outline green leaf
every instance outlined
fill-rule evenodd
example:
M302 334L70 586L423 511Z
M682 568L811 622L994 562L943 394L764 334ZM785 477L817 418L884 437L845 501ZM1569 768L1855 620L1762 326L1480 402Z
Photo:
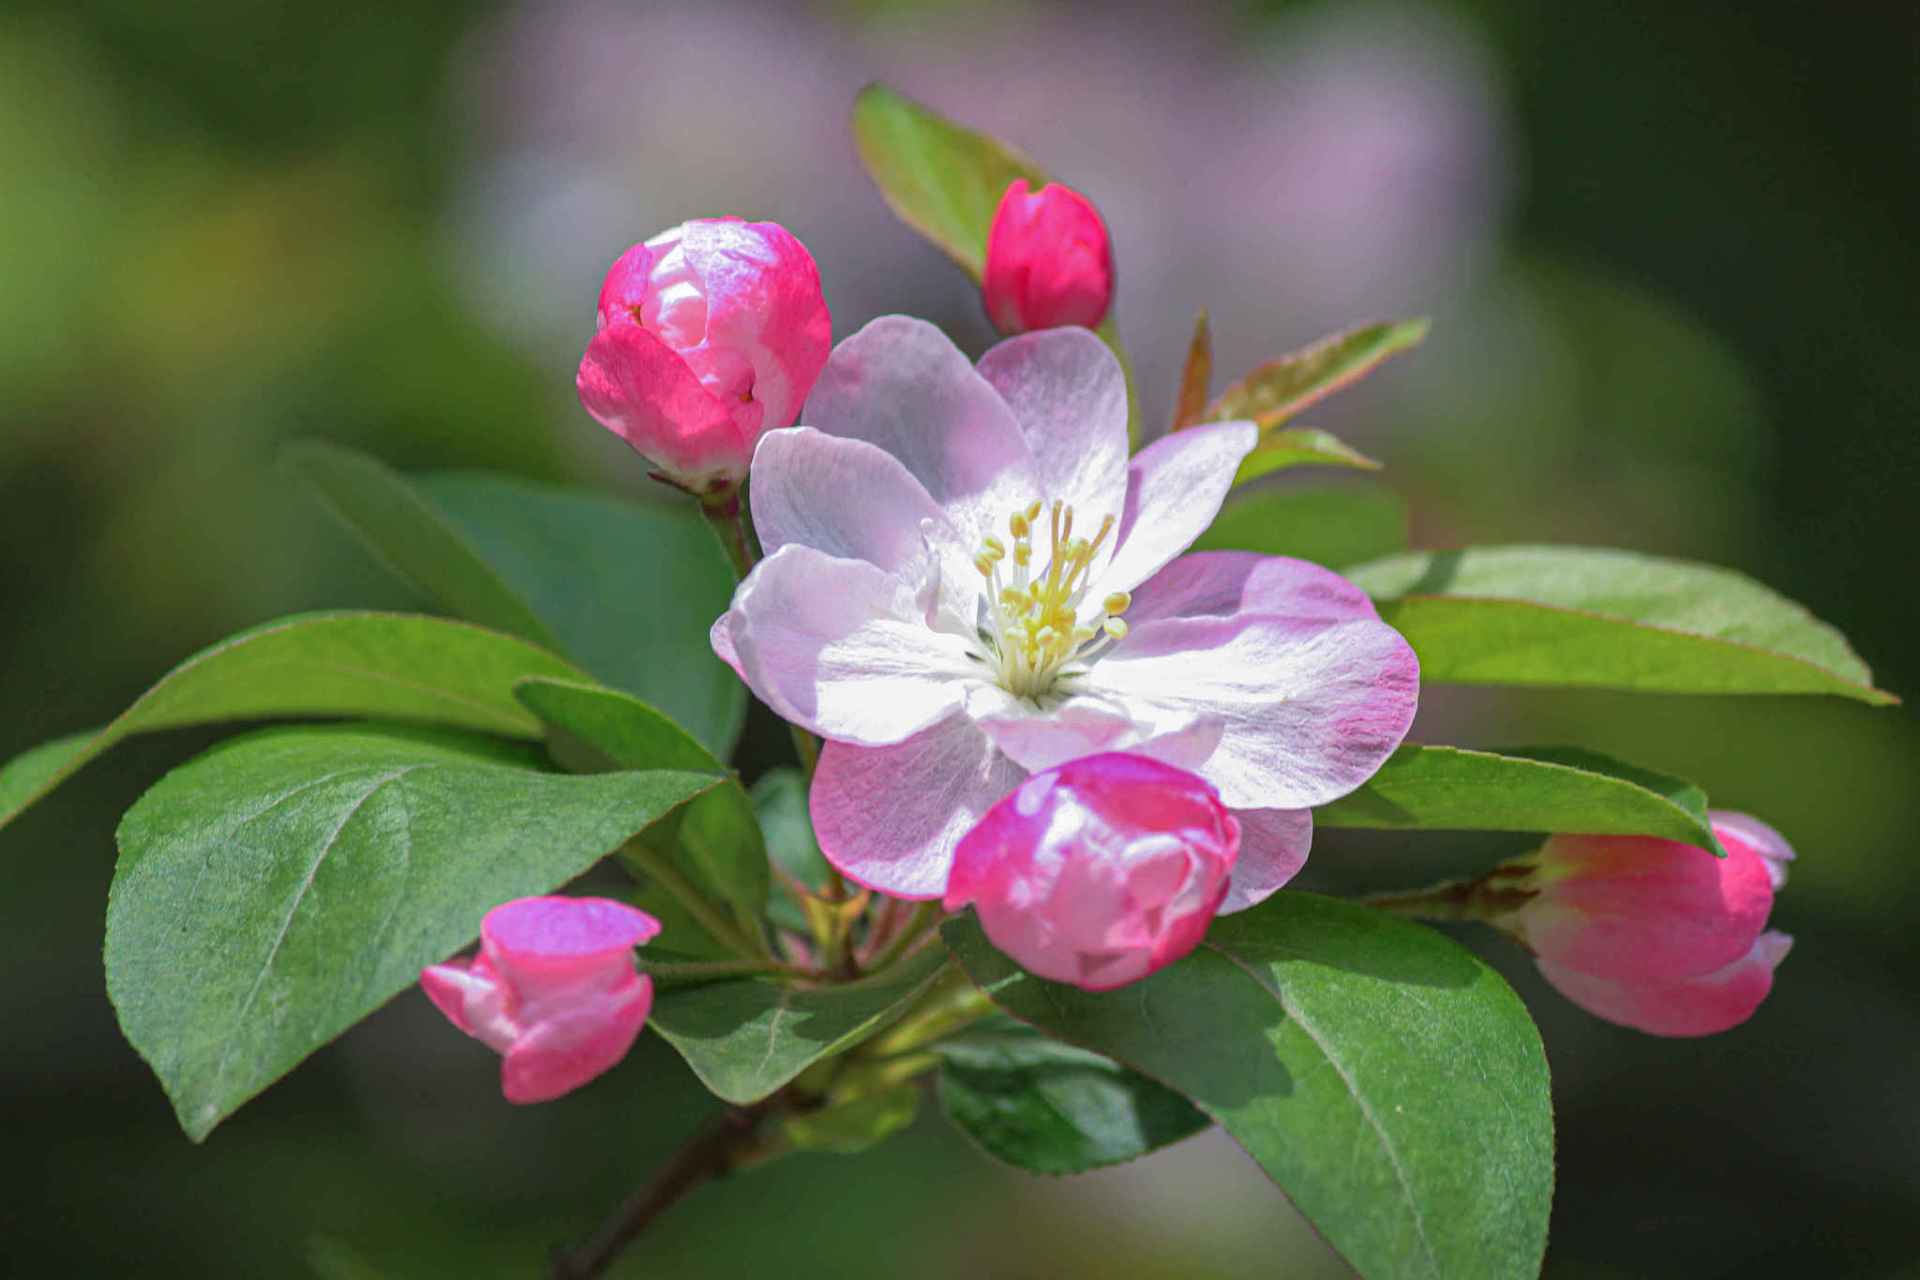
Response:
M765 773L752 787L751 794L765 838L769 855L783 870L809 889L821 890L828 881L830 869L819 848L811 825L806 781L797 769L783 766Z
M949 1118L991 1155L1030 1172L1055 1175L1072 1174L1129 1161L1205 1129L1211 1122L1178 1094L1102 1056L1044 1037L1021 1024L1008 1023L933 1045L942 1060L938 1095Z
M224 1118L319 1047L416 981L420 970L474 938L483 913L503 901L554 890L687 799L714 785L706 775L664 772L573 777L536 771L532 749L444 732L348 725L268 729L230 741L167 775L128 812L118 831L120 856L108 904L105 955L108 989L125 1033L158 1074L189 1137L200 1141Z
M867 85L856 97L852 122L855 143L863 164L893 212L953 259L978 282L983 274L988 233L1002 195L1013 181L1025 178L1036 190L1050 180L1028 157L998 140L959 125L882 84Z
M572 658L602 680L647 699L720 754L729 753L745 716L745 689L709 649L708 629L730 601L734 581L730 563L690 503L650 506L497 476L461 472L407 478L371 458L331 444L303 441L284 453L287 469L313 485L327 504L385 565L451 613L522 636Z
M1277 471L1303 465L1327 465L1366 470L1379 470L1382 464L1354 449L1326 431L1317 428L1262 428L1258 445L1241 463L1234 480L1236 486Z
M756 978L660 992L649 1021L682 1055L702 1082L714 1093L734 1105L751 1104L777 1091L816 1061L845 1050L885 1028L933 983L947 959L944 949L932 947L891 971L851 983L808 988Z
M1559 833L1650 835L1678 840L1721 853L1710 826L1705 792L1691 783L1577 748L1526 748L1504 754L1442 746L1407 745L1400 748L1364 786L1344 797L1314 811L1315 824L1327 827L1508 831Z
M729 756L745 719L746 691L738 679L711 651L709 628L730 604L735 583L731 563L691 502L677 501L670 506L627 502L499 476L464 473L422 476L421 488L549 625L589 672L657 707L718 755Z
M801 1112L788 1117L781 1126L782 1135L793 1148L837 1154L856 1154L870 1149L911 1124L917 1115L922 1091L914 1084L903 1084L875 1093L866 1094L845 1102L831 1104L819 1110Z
M983 276L988 237L999 202L1012 181L1025 178L1035 191L1051 180L1033 161L1009 145L958 124L881 84L870 84L856 96L852 122L856 148L867 171L894 213L958 263L977 284ZM1127 380L1130 436L1138 444L1139 430L1138 402L1131 365L1110 312L1095 332L1112 350Z
M1221 393L1207 409L1204 421L1252 419L1265 428L1277 427L1309 406L1365 376L1390 356L1422 342L1430 326L1424 318L1407 321L1368 325L1329 336L1299 350L1263 364Z
M582 673L558 658L521 640L459 622L412 615L376 613L324 613L290 616L238 634L204 650L177 666L103 729L50 742L21 755L0 771L0 826L100 754L134 733L237 720L309 716L358 716L437 723L516 737L538 737L541 723L514 700L511 687L522 677L537 675L579 679Z
M329 509L392 572L425 591L452 614L562 653L565 647L528 604L475 550L462 533L403 476L370 456L326 442L313 440L288 443L280 454L282 468L311 487Z
M970 975L1006 1010L1056 1036L1112 1057L1182 1093L1240 1143L1334 1247L1369 1280L1457 1277L1467 1280L1535 1277L1541 1264L1552 1191L1553 1149L1547 1066L1540 1041L1520 1001L1490 967L1437 932L1353 904L1285 891L1246 911L1219 919L1194 954L1124 990L1095 994L1029 977L993 948L970 915L948 923L944 934Z
M721 784L690 802L672 824L662 824L657 845L676 859L710 895L735 907L745 922L755 921L766 906L769 890L767 853L753 805L733 772L670 719L631 695L589 684L533 678L516 686L516 696L547 724L562 730L599 757L596 771L650 769L680 770L708 774Z
M1193 546L1194 550L1234 549L1297 557L1338 569L1399 551L1407 546L1407 514L1404 502L1392 491L1375 485L1345 485L1259 493L1230 502Z
M1596 687L1702 694L1829 693L1885 705L1898 699L1873 687L1870 671L1837 630L1815 619L1805 609L1744 576L1726 569L1614 550L1544 546L1509 546L1401 555L1355 568L1347 575L1380 602L1382 616L1404 634L1420 658L1423 679L1450 683Z

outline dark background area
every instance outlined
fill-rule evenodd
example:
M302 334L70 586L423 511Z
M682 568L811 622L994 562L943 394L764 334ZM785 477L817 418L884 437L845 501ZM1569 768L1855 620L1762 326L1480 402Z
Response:
M1533 4L1061 6L1013 3L333 4L14 0L0 24L0 755L107 719L175 660L241 626L302 607L411 603L271 467L278 441L311 434L357 443L402 466L489 466L640 493L642 468L571 402L599 272L626 245L684 217L729 211L784 220L815 250L842 335L886 309L928 314L978 350L989 338L966 282L888 216L857 172L843 122L853 91L874 75L1016 141L1101 204L1117 234L1122 318L1151 418L1163 416L1194 308L1212 308L1225 375L1357 320L1432 313L1428 346L1314 417L1386 463L1424 545L1507 540L1602 542L1739 566L1846 630L1887 689L1920 696L1914 552L1920 547L1916 30L1910 5ZM166 770L219 735L136 739L0 833L1 1272L36 1275L533 1275L547 1245L582 1234L701 1113L698 1086L655 1037L604 1082L552 1107L501 1104L492 1059L406 995L193 1147L112 1019L98 959L116 816ZM1434 742L1576 741L1691 778L1785 830L1801 853L1775 919L1798 939L1770 1000L1746 1027L1705 1041L1659 1042L1581 1016L1487 935L1461 934L1501 963L1538 1016L1555 1071L1560 1175L1549 1276L1914 1276L1920 1253L1920 947L1920 735L1911 712L1808 699L1714 699L1431 689L1416 734ZM1002 1172L931 1118L868 1158L802 1157L701 1194L630 1260L630 1276L1336 1276L1344 1273L1248 1162L1216 1133L1122 1170L1063 1183ZM1466 872L1505 850L1484 839L1324 836L1307 882L1340 892Z

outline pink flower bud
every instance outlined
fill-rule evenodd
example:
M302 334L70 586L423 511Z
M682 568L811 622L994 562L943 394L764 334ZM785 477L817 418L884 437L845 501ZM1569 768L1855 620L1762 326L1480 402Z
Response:
M1114 274L1110 238L1095 208L1082 194L1053 182L1032 194L1025 179L1012 182L1000 201L989 234L983 280L984 302L991 321L1003 335L1067 325L1097 327L1106 315L1113 296Z
M1746 1021L1771 989L1773 971L1791 946L1788 935L1765 930L1776 890L1784 885L1793 850L1775 830L1744 814L1715 812L1712 825L1728 856L1724 860L1689 844L1648 837L1557 836L1515 867L1519 877L1500 884L1534 896L1496 922L1517 933L1534 952L1542 975L1565 996L1601 1018L1663 1036L1696 1036L1720 1032Z
M1198 944L1225 896L1239 850L1240 828L1211 787L1193 774L1142 756L1113 753L1085 757L1034 775L990 810L958 845L944 905L950 912L972 903L990 940L1034 974L1094 991L1128 984L1185 956Z
M611 267L600 294L595 334L580 365L576 386L585 409L655 465L657 476L697 494L735 486L744 476L761 433L792 425L830 350L832 325L815 263L800 241L776 223L723 218L690 221L630 248Z
M460 1029L504 1055L501 1090L509 1103L549 1101L580 1087L612 1067L627 1053L651 1009L652 979L635 972L631 949L657 935L661 925L651 916L617 901L600 898L534 897L511 901L489 911L482 921L480 954L424 968L420 985L436 1006Z

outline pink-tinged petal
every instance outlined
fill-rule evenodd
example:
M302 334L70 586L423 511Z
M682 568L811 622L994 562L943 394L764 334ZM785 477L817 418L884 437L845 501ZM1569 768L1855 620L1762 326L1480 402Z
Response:
M709 635L710 645L716 655L739 675L744 679L744 674L738 654L732 638L732 622L733 616L731 612L722 615L711 625Z
M1189 546L1212 523L1232 485L1239 464L1258 442L1258 430L1251 422L1224 422L1192 427L1160 439L1136 454L1130 463L1125 508L1117 530L1118 544L1112 560L1098 580L1100 592L1125 591L1145 582Z
M746 475L751 450L723 404L703 386L682 357L642 325L619 318L593 335L575 380L582 405L592 417L616 433L667 477L698 492L717 482L736 481Z
M1240 614L1264 614L1287 618L1335 621L1378 618L1377 611L1365 592L1335 572L1303 560L1241 551L1205 551L1180 556L1132 590L1132 602L1125 616L1131 626L1170 617L1230 617Z
M1256 615L1233 618L1166 618L1141 625L1096 664L1081 686L1088 692L1122 703L1137 715L1141 706L1219 721L1223 730L1218 748L1195 770L1216 787L1232 808L1308 808L1334 800L1366 782L1404 738L1418 702L1418 663L1410 647L1393 629L1380 622L1295 620Z
M446 963L427 966L420 972L420 986L438 1010L460 1030L469 1035L475 1035L475 1026L467 1011L468 1002L479 998L493 986L491 980L472 971L472 960L457 958Z
M870 745L897 743L942 720L958 707L968 684L984 677L961 638L930 629L925 622L925 602L906 582L864 561L839 559L799 544L789 544L759 563L737 590L729 615L732 646L742 678L762 701L784 718L831 739Z
M1140 736L1139 727L1122 706L1095 697L1073 696L1042 709L1031 700L1019 698L996 685L983 684L967 690L965 712L1009 758L1029 771L1049 769L1073 759L1111 749L1117 744Z
M1788 876L1787 864L1795 859L1796 853L1783 835L1771 826L1748 814L1723 810L1713 810L1709 815L1714 830L1724 844L1729 838L1740 841L1760 855L1766 862L1773 888L1777 891L1785 886Z
M1010 408L938 327L903 315L878 318L836 346L806 405L801 422L828 434L868 441L896 457L942 507L969 548L1013 511L1040 497L1032 455Z
M956 844L983 814L1025 778L1026 772L1000 752L972 722L960 714L892 747L866 747L831 741L824 744L812 789L810 805L817 841L826 859L854 882L891 896L912 899L936 899L945 891Z
M864 441L827 435L807 426L765 434L757 448L752 472L751 501L755 529L767 556L790 544L808 546L837 558L862 560L912 581L929 572L922 521L945 526L945 515L916 479L889 453Z
M643 309L649 292L650 277L656 261L677 242L679 230L677 226L648 243L635 244L623 253L610 268L604 280L597 304L596 328L604 328L622 319L638 323L644 323Z
M971 905L992 942L1034 974L1093 990L1111 990L1174 962L1197 947L1227 890L1240 839L1240 827L1202 778L1133 754L1106 753L1084 758L1035 775L991 809L960 843L943 905L950 911Z
M1127 497L1129 453L1127 389L1121 367L1106 345L1085 328L1046 329L1004 341L987 351L977 368L1008 404L1032 452L1041 498L1062 500L1076 510L1076 526L1092 538L1105 516L1122 517ZM1110 555L1116 539L1108 537L1092 567L1094 578Z
M483 955L525 992L532 984L560 981L613 964L621 972L631 971L629 951L659 935L661 924L649 914L617 900L593 897L544 896L517 899L491 909L481 923Z
M629 972L629 981L533 1023L503 1056L502 1091L509 1103L528 1104L553 1100L582 1086L616 1065L630 1049L650 1011L653 991L651 978Z
M814 260L798 239L777 223L715 219L689 222L681 229L680 250L705 289L705 349L736 353L751 366L751 378L743 394L758 407L752 421L736 418L746 432L791 426L831 350L831 321Z
M1695 1037L1719 1033L1746 1022L1771 991L1774 971L1792 947L1789 935L1771 930L1757 938L1747 952L1733 962L1704 976L1668 981L1617 981L1588 974L1542 959L1537 966L1547 981L1569 1000L1602 1019L1656 1035L1671 1037Z
M1764 928L1774 900L1768 861L1740 840L1723 837L1727 858L1678 841L1633 836L1554 836L1534 855L1537 866L1528 883L1536 895L1509 919L1522 930L1530 948L1560 968L1623 982L1664 982L1713 972L1745 955Z
M1003 193L990 226L982 282L983 303L993 323L1003 334L1065 326L1098 327L1111 305L1114 283L1111 239L1093 204L1080 193L1059 183L1047 183L1036 193L1025 179L1015 179Z
M1310 850L1313 827L1310 810L1239 810L1232 811L1241 826L1240 855L1232 872L1228 893L1219 908L1219 914L1232 913L1257 904L1290 881L1305 864Z

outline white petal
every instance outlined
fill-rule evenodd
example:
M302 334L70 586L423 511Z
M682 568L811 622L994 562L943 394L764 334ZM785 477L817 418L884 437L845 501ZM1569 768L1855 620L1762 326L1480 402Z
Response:
M1118 521L1123 514L1128 487L1128 401L1124 374L1110 349L1088 329L1064 326L1016 336L991 348L978 364L980 374L995 387L1010 408L1032 453L1043 500L1061 499L1075 508L1075 529L1091 539L1108 514ZM1096 575L1115 547L1116 539L1110 534L1093 565Z
M981 685L969 690L965 703L966 713L1007 756L1026 769L1038 772L1086 755L1123 748L1124 742L1144 736L1124 708L1105 700L1085 696L1073 697L1043 710L1030 701L1015 696L996 685Z
M965 716L959 714L899 744L868 748L831 741L825 745L812 787L810 806L817 841L828 860L855 882L898 898L933 899L944 894L957 844L990 807L1023 781L1027 773L995 749L983 733Z
M914 583L924 575L927 552L922 521L946 524L940 508L899 461L875 445L802 427L768 432L756 448L751 474L750 497L755 528L767 556L790 544L805 545L839 558L864 560Z
M941 720L958 707L968 682L979 678L979 668L965 656L965 642L927 627L921 598L907 583L865 562L838 558L792 543L761 562L738 589L727 617L736 670L761 699L779 715L829 738L869 744L896 743Z
M1240 853L1230 878L1229 890L1218 912L1222 914L1242 910L1260 902L1291 880L1305 863L1311 846L1312 826L1311 812L1304 809L1239 809L1232 814L1241 826Z
M1010 408L938 327L906 316L885 316L873 321L835 348L806 403L800 422L830 435L865 440L897 458L947 514L970 546L1015 510L1040 497L1031 453Z
M1300 619L1348 620L1377 618L1377 612L1365 592L1337 573L1306 561L1242 551L1205 551L1180 556L1133 590L1126 620L1135 627L1162 617L1200 617L1263 614Z
M1164 619L1140 626L1101 660L1083 680L1085 691L1125 703L1138 716L1135 704L1217 717L1224 728L1219 746L1195 771L1214 785L1232 808L1307 808L1333 800L1362 784L1400 743L1412 721L1418 694L1418 664L1410 648L1394 629L1376 621L1329 622L1242 615L1236 618Z
M1112 562L1098 579L1100 594L1129 590L1145 581L1186 548L1211 524L1231 486L1239 464L1258 442L1258 429L1250 422L1224 422L1188 428L1158 440L1135 455L1129 467L1126 506L1117 532L1120 540Z

